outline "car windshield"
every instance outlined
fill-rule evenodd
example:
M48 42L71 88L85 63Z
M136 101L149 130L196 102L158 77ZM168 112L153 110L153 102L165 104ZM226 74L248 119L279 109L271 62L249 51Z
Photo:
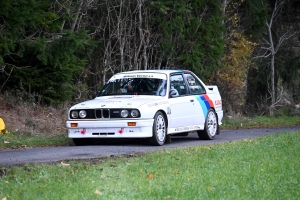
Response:
M101 96L118 95L147 95L164 96L166 95L167 81L166 79L156 78L141 78L131 77L127 78L126 75L124 78L110 79L104 86L98 94L97 97Z

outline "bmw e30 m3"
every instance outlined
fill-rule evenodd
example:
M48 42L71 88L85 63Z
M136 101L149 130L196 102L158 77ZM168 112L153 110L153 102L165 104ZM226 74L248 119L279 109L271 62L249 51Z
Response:
M222 102L220 94L217 86L206 86L193 72L185 70L139 70L119 73L112 76L99 92L95 99L80 103L71 107L68 113L68 120L65 122L68 129L68 137L73 139L75 145L84 145L89 143L92 139L111 138L148 138L150 143L154 145L163 145L170 135L186 135L190 132L196 132L200 139L212 139L220 133L220 127L223 117Z

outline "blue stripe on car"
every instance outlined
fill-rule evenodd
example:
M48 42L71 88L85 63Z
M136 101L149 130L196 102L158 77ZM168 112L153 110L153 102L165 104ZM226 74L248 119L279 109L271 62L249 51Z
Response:
M209 108L210 108L209 102L207 101L203 95L194 95L201 107L203 112L204 117L206 118L207 113Z

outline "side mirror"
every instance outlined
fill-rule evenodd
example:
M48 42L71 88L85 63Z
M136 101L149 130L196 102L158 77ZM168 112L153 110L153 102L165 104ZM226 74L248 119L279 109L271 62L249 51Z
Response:
M175 97L179 96L178 92L174 89L171 89L169 95L169 96L173 98L174 97Z

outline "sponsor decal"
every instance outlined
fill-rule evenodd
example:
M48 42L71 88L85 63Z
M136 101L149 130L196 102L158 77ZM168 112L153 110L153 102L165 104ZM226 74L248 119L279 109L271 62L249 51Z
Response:
M162 73L141 73L125 74L122 73L115 75L108 81L113 81L117 79L130 78L155 78L162 79L166 80L167 78L166 74Z
M124 75L123 78L153 78L153 75Z
M167 110L167 114L170 115L171 114L171 110L168 106Z
M103 100L99 101L99 103L118 103L122 101L119 100Z
M152 75L137 75L138 78L152 78L154 76Z
M215 100L215 105L221 105L222 103L222 101L220 100Z
M201 128L198 126L189 126L187 127L180 127L175 129L175 131L179 132L180 131L181 132L182 131L197 130Z
M162 102L157 102L148 104L148 107L151 107L165 104L169 104L169 102L167 101L160 101Z

